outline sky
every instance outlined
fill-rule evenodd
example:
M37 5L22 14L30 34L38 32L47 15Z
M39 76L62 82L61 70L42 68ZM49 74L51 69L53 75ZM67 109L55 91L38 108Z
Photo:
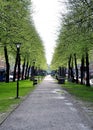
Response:
M64 0L60 0L62 3L63 1L62 5L59 1L59 0L32 0L34 13L33 14L33 18L35 26L44 44L46 56L47 62L49 64L51 63L52 57L54 50L54 49L56 45L57 33L60 27L60 13L64 13L66 9L65 8Z

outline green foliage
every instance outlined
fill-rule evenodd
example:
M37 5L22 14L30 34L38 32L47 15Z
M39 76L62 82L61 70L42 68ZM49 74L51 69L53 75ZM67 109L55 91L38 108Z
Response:
M83 53L84 56L86 51L91 52L89 51L93 50L93 25L92 23L93 19L92 14L92 10L93 2L92 1L86 2L88 1L80 1L68 0L68 12L64 17L64 19L62 19L62 22L59 35L58 36L57 43L54 54L51 65L53 68L57 68L59 65L64 66L64 65L67 66L67 61L69 56L74 54L74 53L76 54L78 59L80 60Z
M41 64L40 67L41 65L44 69L45 64L46 66L46 61L44 48L43 43L41 39L34 26L32 18L32 12L33 12L32 8L31 4L32 5L30 0L14 0L16 1L11 0L9 1L5 0L1 0L0 7L0 44L5 45L7 45L8 50L8 54L15 58L16 54L16 45L17 43L21 43L21 59L23 60L25 56L27 62L29 58L29 64L35 59L37 60L37 64ZM1 55L3 52L2 50Z

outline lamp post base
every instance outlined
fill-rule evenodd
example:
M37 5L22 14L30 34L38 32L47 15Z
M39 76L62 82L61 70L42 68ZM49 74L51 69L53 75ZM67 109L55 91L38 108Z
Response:
M20 99L20 97L15 97L15 99Z

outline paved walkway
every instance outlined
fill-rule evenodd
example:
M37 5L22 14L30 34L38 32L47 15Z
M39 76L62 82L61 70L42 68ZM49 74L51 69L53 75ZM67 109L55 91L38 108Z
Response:
M73 102L71 98L67 92L61 89L60 85L57 84L52 77L48 76L46 76L43 82L39 85L37 87L32 94L30 94L28 98L23 102L21 104L4 122L0 127L0 130L93 130L93 128L91 128L87 120L80 109L75 105L75 101Z

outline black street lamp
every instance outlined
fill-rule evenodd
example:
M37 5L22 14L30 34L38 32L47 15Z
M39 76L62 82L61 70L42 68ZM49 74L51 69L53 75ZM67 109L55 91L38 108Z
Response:
M19 85L20 73L20 45L22 44L18 43L16 44L17 50L17 61L18 69L18 73L17 77L18 75L17 80L17 84L16 97L18 100L19 96Z

